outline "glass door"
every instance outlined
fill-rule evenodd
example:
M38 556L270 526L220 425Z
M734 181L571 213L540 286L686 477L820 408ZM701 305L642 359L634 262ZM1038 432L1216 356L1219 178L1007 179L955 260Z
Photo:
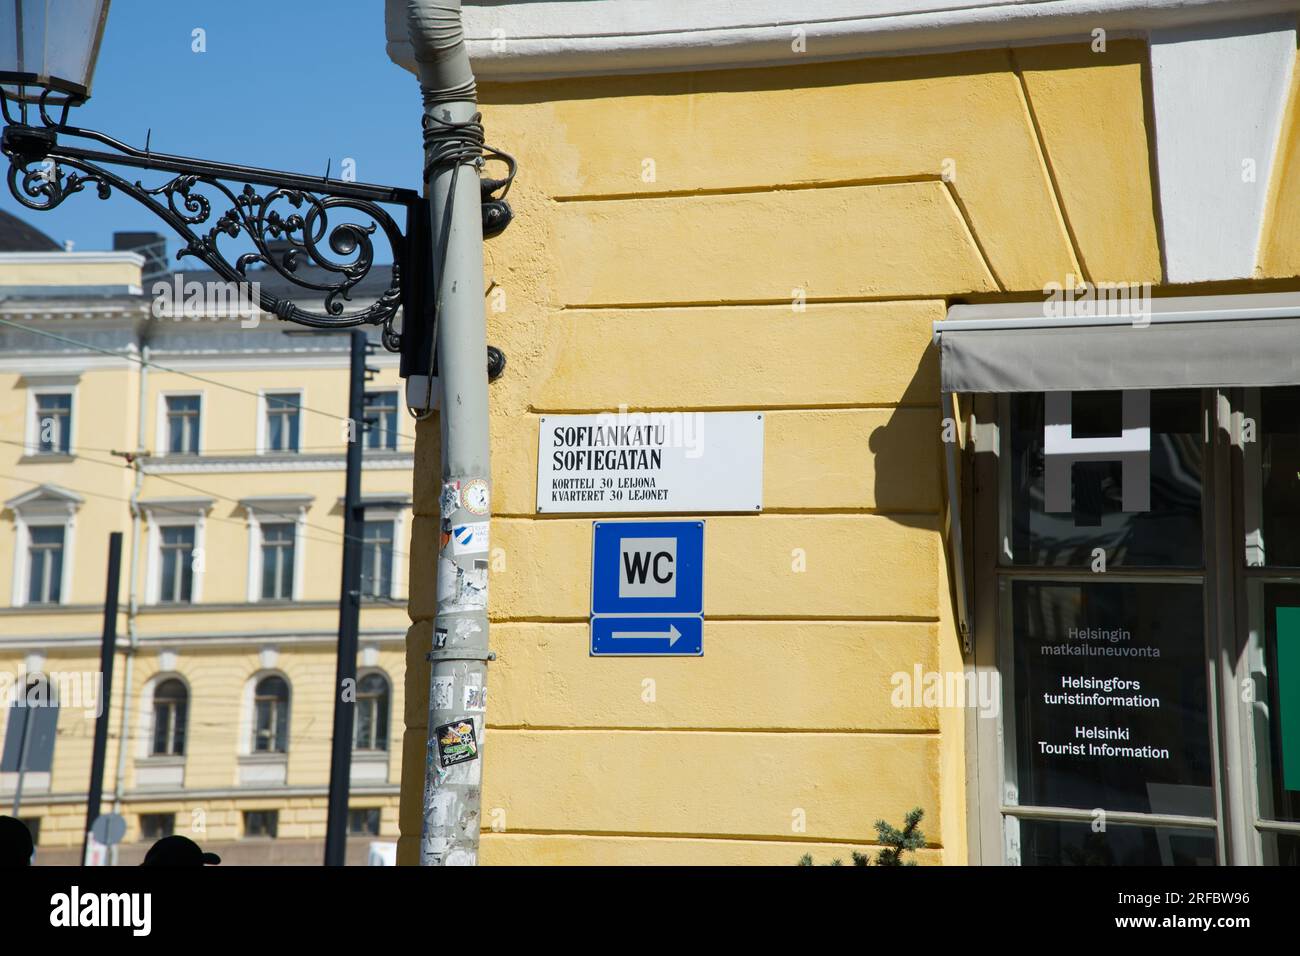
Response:
M1213 595L1207 594L1207 539L1211 536L1213 483L1206 478L1214 452L1213 395L1194 390L1015 394L999 399L999 521L996 578L998 669L1003 679L1001 815L1006 863L1026 865L1211 865L1224 860L1214 702Z

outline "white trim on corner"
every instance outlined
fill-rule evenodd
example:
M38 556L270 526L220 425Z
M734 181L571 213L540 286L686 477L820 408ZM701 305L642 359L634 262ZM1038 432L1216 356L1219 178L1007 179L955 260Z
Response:
M1166 27L1296 10L1295 0L973 0L960 4L950 0L768 0L555 0L545 3L509 0L485 5L466 5L464 15L469 52L478 78L499 81L535 80L564 75L595 75L753 66L1061 40L1103 27L1111 37ZM385 0L388 56L400 66L412 70L413 57L406 29L406 0ZM804 52L794 52L795 30L802 30Z
M1294 14L1152 31L1150 50L1154 130L1167 282L1180 283L1250 278L1255 275L1270 187L1290 93L1296 54L1296 18Z

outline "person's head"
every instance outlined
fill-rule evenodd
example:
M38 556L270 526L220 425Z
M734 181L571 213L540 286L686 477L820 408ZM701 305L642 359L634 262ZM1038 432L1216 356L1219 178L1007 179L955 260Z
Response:
M216 853L205 852L193 841L183 835L173 835L159 839L148 851L141 865L174 867L216 865L222 861Z
M10 867L30 865L34 849L32 837L27 825L22 821L10 816L0 816L0 866Z

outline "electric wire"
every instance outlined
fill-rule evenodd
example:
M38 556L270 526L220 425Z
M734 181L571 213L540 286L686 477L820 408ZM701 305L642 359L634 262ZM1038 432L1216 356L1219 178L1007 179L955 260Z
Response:
M106 499L130 506L132 502L127 498L65 485L59 485L65 490L84 495ZM0 473L0 479L9 480L34 487L38 487L45 483L26 478ZM345 542L341 540L329 539L303 534L303 540L341 547ZM238 519L209 514L205 519L234 525L244 528L246 523ZM192 514L192 510L175 508L161 505L149 507L172 514ZM411 555L394 547L392 553L398 557L409 559ZM305 525L316 529L317 525ZM329 529L333 534L340 534Z
M32 327L9 319L0 318L0 324L22 331L52 339L63 343L136 363L142 367L148 367L256 398L262 398L262 393L164 365L150 359L71 338L51 331ZM347 416L299 404L301 410L339 421L347 421ZM378 429L383 433L392 432L401 438L414 443L415 437L393 429Z
M163 475L145 472L147 477L175 485L182 488L238 505L242 505L241 499L231 497L204 487L186 482ZM348 535L344 532L311 522L303 521L304 527L336 536L342 540L325 542L340 545L349 540L365 543L364 536ZM79 453L76 459L108 467L132 469L132 465L127 463L100 459ZM9 439L0 439L0 444L23 446L24 443ZM163 509L173 513L191 513L188 511L182 512L164 506ZM243 524L235 519L223 519L218 516L212 516L217 520L223 520ZM36 485L42 484L26 479L13 479ZM394 551L402 557L410 557L407 553ZM119 499L129 504L130 499Z

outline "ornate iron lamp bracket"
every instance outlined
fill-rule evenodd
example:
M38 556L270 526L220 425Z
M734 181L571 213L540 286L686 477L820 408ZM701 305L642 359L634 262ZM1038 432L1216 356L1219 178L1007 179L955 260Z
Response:
M0 148L10 161L7 177L10 191L23 206L40 211L56 208L70 196L91 187L104 200L116 190L140 203L165 223L184 241L177 258L195 257L228 282L248 282L251 265L270 270L322 300L319 308L305 308L294 300L259 292L259 307L279 319L316 328L346 328L364 325L382 326L385 348L404 352L401 332L392 325L401 307L408 331L430 320L428 278L428 203L417 191L208 161L133 148L101 133L66 124L69 102L55 120L40 103L40 125L27 123L26 107L16 121L5 98L0 98L5 123ZM353 289L375 269L376 239L386 242L393 256L386 288L370 304L350 308ZM114 166L172 173L171 178L152 189L112 171ZM242 239L253 248L231 259L220 246ZM95 142L109 148L109 152L66 143L69 139ZM401 226L386 207L399 207L406 220ZM339 212L350 219L330 225L330 216ZM304 265L316 267L311 276L299 271ZM421 364L420 356L403 356Z

